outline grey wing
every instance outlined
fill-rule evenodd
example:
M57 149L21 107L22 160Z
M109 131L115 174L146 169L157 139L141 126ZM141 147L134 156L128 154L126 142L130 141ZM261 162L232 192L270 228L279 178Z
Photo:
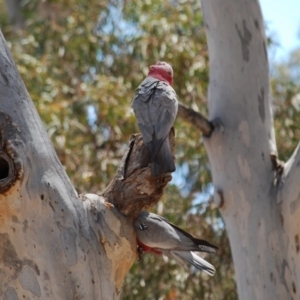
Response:
M155 132L156 140L163 140L167 137L176 117L178 109L178 103L175 91L171 86L163 82L146 78L139 87L132 104L132 107L134 111L145 143L150 143L153 139L153 135Z
M205 260L199 256L192 252L186 251L170 251L173 257L179 264L183 265L185 260L191 264L196 268L199 270L203 271L208 274L208 275L213 276L215 272L215 270L214 266L209 263Z
M170 130L174 123L177 114L178 108L178 103L176 94L173 88L169 85L163 82L160 82L155 91L153 96L151 100L152 104L150 108L150 117L152 121L152 124L155 128L155 133L157 140L164 140L169 134Z
M148 103L142 102L144 101L139 101L139 95L137 95L134 99L135 101L132 106L136 117L138 122L139 128L143 137L144 141L146 144L152 141L153 136L154 132L154 128L151 124L148 111Z
M187 251L188 250L193 251L206 252L211 253L215 253L218 248L218 247L205 240L196 238L192 235L179 227L171 223L166 220L170 226L172 226L177 233L180 240L180 244L177 250Z
M138 122L139 127L143 137L144 141L146 144L152 141L154 130L154 125L153 127L149 109L151 105L150 99L152 98L155 91L156 86L158 85L159 81L148 76L140 85L137 89L136 93L131 106L133 109Z
M182 251L197 251L202 252L215 253L218 247L208 242L208 241L196 238L195 237L179 227L171 223L166 219L160 216L153 213L145 212L144 211L140 213L140 216L152 224L151 227L154 231L159 232L161 236L161 240L169 238L165 249L169 248L169 249L173 248Z

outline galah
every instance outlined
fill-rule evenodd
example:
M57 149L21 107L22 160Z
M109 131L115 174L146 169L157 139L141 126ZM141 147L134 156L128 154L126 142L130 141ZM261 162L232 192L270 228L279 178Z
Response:
M176 117L178 109L178 103L176 94L171 85L173 84L173 70L171 66L164 62L159 62L154 65L151 65L147 76L137 89L132 105L143 139L150 153L151 173L153 177L157 176L161 174L175 171L175 163L171 152L169 140L169 134Z
M144 211L142 210L133 224L137 237L137 241L139 252L151 252L157 254L161 254L175 259L180 265L185 266L187 262L191 264L196 268L203 271L211 276L214 275L215 267L193 252L202 252L215 253L218 247L204 240L196 238L184 230L169 222L164 218L156 214Z

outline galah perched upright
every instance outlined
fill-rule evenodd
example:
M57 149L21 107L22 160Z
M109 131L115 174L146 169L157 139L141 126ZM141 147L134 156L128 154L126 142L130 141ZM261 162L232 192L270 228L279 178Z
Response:
M211 276L214 275L215 267L193 252L202 252L215 253L218 247L204 240L196 238L190 234L163 218L155 214L144 211L142 210L133 224L137 237L138 248L143 252L151 252L157 254L162 254L175 259L181 266L186 266L186 262L188 262L198 269L203 271Z
M159 62L154 65L151 65L148 75L137 89L132 105L143 139L150 153L151 173L153 177L157 176L163 173L171 172L175 171L175 166L173 157L171 152L169 140L169 134L176 117L178 109L178 103L176 94L174 90L171 86L173 83L173 70L171 66L164 62Z

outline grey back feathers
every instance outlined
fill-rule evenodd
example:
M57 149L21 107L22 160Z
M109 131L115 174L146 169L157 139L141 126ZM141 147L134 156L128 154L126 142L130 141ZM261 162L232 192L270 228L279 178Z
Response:
M169 134L176 117L178 109L178 103L176 94L173 88L168 84L153 77L148 76L140 85L137 89L132 105L144 142L149 150L152 176L157 176L163 173L175 171L175 166L169 143Z
M198 239L194 237L190 234L159 216L155 214L144 211L143 210L133 224L137 235L137 239L143 244L161 252L167 256L172 257L179 263L182 265L184 261L188 262L198 269L202 270L210 275L213 275L215 268L203 259L190 251L215 253L218 247L204 240Z

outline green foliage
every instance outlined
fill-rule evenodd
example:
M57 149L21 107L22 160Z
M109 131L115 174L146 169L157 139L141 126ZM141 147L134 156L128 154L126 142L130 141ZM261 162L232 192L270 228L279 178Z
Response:
M273 98L275 117L274 122L280 157L283 160L287 160L291 155L300 139L300 128L299 130L300 117L300 48L292 52L287 62L280 63L274 67L272 82Z

